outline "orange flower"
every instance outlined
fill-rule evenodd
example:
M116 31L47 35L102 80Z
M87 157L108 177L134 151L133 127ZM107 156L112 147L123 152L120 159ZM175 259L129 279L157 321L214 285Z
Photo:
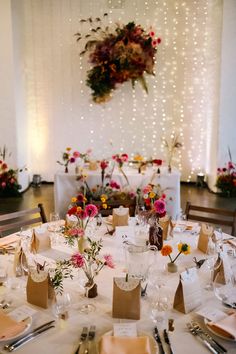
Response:
M171 246L169 245L164 245L161 250L161 254L164 256L169 256L172 252L173 250Z

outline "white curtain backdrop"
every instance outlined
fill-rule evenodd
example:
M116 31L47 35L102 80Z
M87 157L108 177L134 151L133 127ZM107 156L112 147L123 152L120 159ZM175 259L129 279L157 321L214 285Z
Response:
M147 157L151 156L165 159L165 151L162 139L170 140L171 134L177 131L183 144L183 149L179 150L174 164L181 170L183 181L194 181L197 173L202 172L210 174L216 169L218 115L222 9L222 0L146 0L124 0L120 2L112 0L21 0L22 9L18 12L22 19L23 27L22 34L28 138L28 165L33 173L39 173L47 180L52 180L57 167L56 162L67 145L82 152L91 147L95 158L106 157L116 152L140 153ZM90 90L86 85L86 72L89 68L88 58L79 56L83 42L78 44L74 35L77 31L87 32L91 29L88 24L81 24L80 19L91 17L102 17L105 12L109 14L108 19L104 19L103 24L113 26L118 22L125 24L132 20L146 29L151 27L163 41L158 47L155 77L147 77L149 93L147 95L138 84L133 91L129 82L114 91L112 100L102 105L94 104L91 99ZM13 8L17 1L13 0L12 4Z

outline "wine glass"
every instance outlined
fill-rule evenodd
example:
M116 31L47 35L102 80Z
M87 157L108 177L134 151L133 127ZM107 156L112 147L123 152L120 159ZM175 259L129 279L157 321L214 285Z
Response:
M61 230L61 228L59 224L60 217L58 213L56 212L51 212L49 218L50 222L48 226L48 231L51 232L52 232L52 244L54 244L56 246L58 244L59 240L57 233Z
M210 237L208 241L208 246L206 254L207 257L206 262L205 261L207 267L210 271L210 280L205 287L206 290L213 290L213 278L215 266L218 254L216 250L216 246L212 239ZM220 261L220 258L219 259Z
M215 278L213 283L214 293L217 298L228 306L235 308L236 308L236 282L235 277L232 272L225 274L223 278L222 275L219 271Z
M61 320L65 320L68 319L68 311L71 306L71 298L69 293L63 293L61 294L57 294L55 303L53 306L53 312L56 317Z

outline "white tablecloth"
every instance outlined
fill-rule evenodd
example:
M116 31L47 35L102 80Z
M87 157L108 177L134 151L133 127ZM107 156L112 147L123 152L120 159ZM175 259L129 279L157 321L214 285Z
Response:
M135 192L138 188L142 188L149 183L160 184L162 191L166 194L167 208L168 214L175 218L180 212L180 172L174 168L171 174L168 173L166 168L163 167L160 174L153 174L156 169L150 168L147 169L144 174L139 174L136 169L130 168L126 168L124 169L129 181L130 186L131 186ZM76 181L76 175L69 173L57 173L54 177L54 189L55 211L59 213L60 217L64 218L72 197L76 195L81 184L79 181ZM100 171L88 171L85 172L88 174L87 181L90 188L92 188L101 183L101 175ZM120 172L115 170L113 174L112 179L114 180L122 186L126 183L125 179Z
M117 265L115 269L106 268L102 270L95 280L98 286L98 296L93 299L87 299L83 297L83 293L78 279L70 280L65 281L65 291L70 293L72 300L72 307L69 312L69 318L66 322L63 328L58 321L56 327L43 334L38 338L26 344L16 351L20 354L42 354L73 354L78 344L81 331L83 326L97 325L97 339L104 333L111 330L113 324L120 321L111 317L112 299L112 291L113 277L119 275L124 275L124 265L121 260ZM194 354L205 354L209 353L208 349L195 337L189 333L186 327L186 323L192 319L196 319L196 314L193 312L186 315L174 310L169 310L168 317L175 319L175 331L169 334L174 353L177 354L189 353ZM180 239L184 242L188 240L192 245L193 250L191 254L187 256L181 255L177 263L180 271L193 264L192 259L194 255L198 259L203 258L203 254L193 248L196 243L196 237L189 234L177 234L172 242L176 252L177 243ZM158 273L169 287L171 295L173 296L179 280L179 273L172 274L165 271L164 266L168 261L167 257L162 257L158 252L155 263L158 269ZM151 335L154 325L150 317L150 313L148 297L141 300L141 318L137 323L138 330ZM106 230L105 225L100 228L98 236L103 237L104 247L102 251L105 253L112 253L115 258L120 258L121 254L117 247L117 243L116 236L103 236ZM19 305L26 304L26 297L24 289L14 290L6 289L5 294L2 286L0 298L11 299L13 300L12 306L15 307ZM33 328L49 320L53 317L51 308L44 310L33 306L38 312L33 318ZM223 309L220 301L215 298L212 292L203 290L202 293L202 306L217 307ZM96 311L89 314L83 314L79 313L78 308L84 303L93 303L96 307ZM235 353L236 349L236 342L217 339L222 345L227 348L229 354ZM198 271L201 282L204 283L209 277L209 273L204 266ZM197 317L198 321L203 324L203 320ZM236 259L232 258L232 262L236 263ZM166 353L169 353L168 348L166 348ZM65 247L61 248L65 251Z

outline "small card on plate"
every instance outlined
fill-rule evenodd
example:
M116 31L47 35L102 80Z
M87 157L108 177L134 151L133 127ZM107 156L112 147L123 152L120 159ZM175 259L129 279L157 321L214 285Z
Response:
M117 337L137 337L137 328L136 323L115 323L117 324L113 324L113 335Z
M24 320L29 317L32 317L37 311L26 305L23 305L19 307L8 313L9 316L13 319L18 322L20 322Z
M224 312L218 309L209 307L204 307L195 313L205 318L210 321L215 322L220 320L227 316L228 315Z

